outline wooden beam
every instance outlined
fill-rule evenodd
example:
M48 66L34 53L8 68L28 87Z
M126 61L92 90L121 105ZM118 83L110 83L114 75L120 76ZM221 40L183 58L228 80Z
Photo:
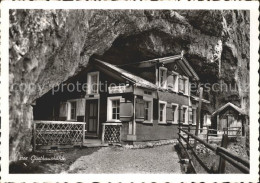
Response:
M196 128L195 135L198 136L198 132L200 120L201 114L201 107L202 101L203 89L204 88L200 87L199 92L199 101L197 113Z
M219 165L218 169L218 173L225 173L225 168L226 166L225 159L222 158L222 156L220 156ZM221 147L226 148L227 148L228 142L228 135L226 135L224 134L222 138Z

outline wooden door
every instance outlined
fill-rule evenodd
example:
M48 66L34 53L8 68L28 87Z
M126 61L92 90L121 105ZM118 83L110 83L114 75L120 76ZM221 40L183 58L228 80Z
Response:
M97 135L98 125L98 100L94 99L95 100L87 100L86 103L86 130L87 130L86 134L93 135Z

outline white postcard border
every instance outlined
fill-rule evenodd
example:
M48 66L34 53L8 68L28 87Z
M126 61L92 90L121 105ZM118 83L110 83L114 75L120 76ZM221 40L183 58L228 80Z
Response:
M1 32L1 55L2 59L1 70L2 75L1 92L2 129L1 130L1 177L3 182L7 181L10 182L35 182L33 181L41 182L46 181L51 182L62 181L71 182L81 181L86 182L170 182L189 182L193 181L196 182L200 181L211 182L215 181L219 182L228 181L232 182L237 181L241 182L258 181L259 147L258 136L259 138L259 125L258 121L259 117L259 107L258 103L259 99L258 91L259 89L258 85L259 79L258 71L259 65L258 61L259 59L258 51L259 47L258 32L259 23L258 20L258 10L259 2L183 2L172 2L168 1L164 2L161 1L157 2L110 2L106 1L102 2L47 2L43 1L39 2L25 2L17 1L15 2L5 1L1 3L1 19L2 17ZM8 57L9 33L8 29L9 27L8 13L9 9L232 9L246 9L250 10L250 122L250 174L214 174L216 175L208 174L9 174L9 122L9 61Z

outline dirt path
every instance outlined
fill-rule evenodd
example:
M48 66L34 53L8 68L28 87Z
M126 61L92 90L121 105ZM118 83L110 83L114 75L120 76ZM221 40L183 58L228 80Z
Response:
M89 155L81 157L74 162L70 167L67 173L181 173L181 170L177 153L174 148L172 144L170 145L157 146L153 148L139 149L126 149L119 147L106 147L102 148L95 152Z

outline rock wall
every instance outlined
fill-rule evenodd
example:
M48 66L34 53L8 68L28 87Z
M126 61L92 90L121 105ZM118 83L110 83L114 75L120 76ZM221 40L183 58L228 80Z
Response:
M233 92L207 92L208 96L214 109L228 101L233 101L244 108L249 110L249 98L248 91L243 90L249 81L249 11L210 11L166 10L162 11L132 10L53 10L10 10L10 37L9 42L10 64L10 154L10 160L15 161L19 155L31 149L30 141L31 137L31 125L33 118L31 105L33 101L61 82L75 75L87 66L89 58L95 54L115 64L130 62L171 55L178 54L183 50L190 63L198 73L203 83L226 82L236 84L239 88Z

